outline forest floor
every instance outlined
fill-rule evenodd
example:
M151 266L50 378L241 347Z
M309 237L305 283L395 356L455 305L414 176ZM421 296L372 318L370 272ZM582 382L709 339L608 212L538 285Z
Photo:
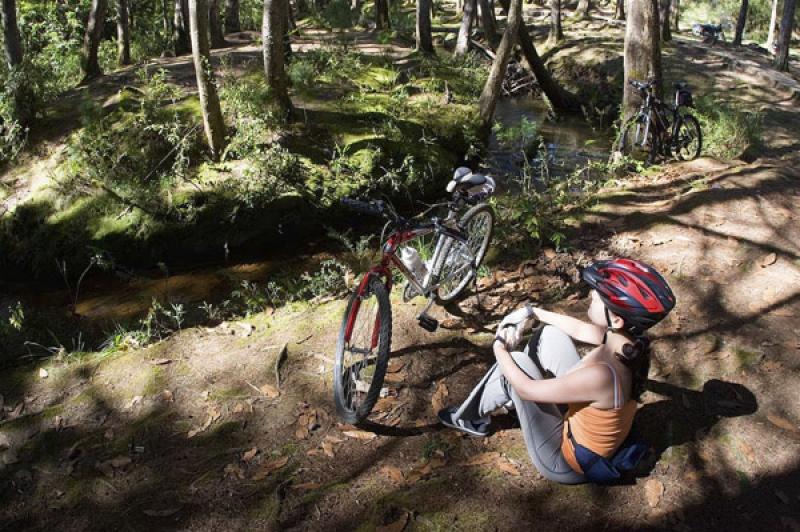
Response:
M548 251L523 263L498 262L491 276L481 280L482 294L433 311L443 325L434 335L421 330L413 319L421 302L405 303L393 292L393 351L387 383L392 393L380 402L369 424L357 428L339 424L331 401L332 354L345 301L333 300L291 305L236 321L185 329L147 348L122 350L106 358L68 362L53 359L15 369L0 377L4 404L0 429L0 522L4 529L116 530L163 529L210 530L481 530L712 529L800 530L800 288L800 111L792 77L758 76L736 65L742 60L732 49L711 50L680 36L666 64L670 78L685 76L700 91L764 112L764 144L746 160L702 159L666 165L658 173L632 178L605 193L576 230L567 252ZM543 479L532 465L514 418L500 417L494 435L479 441L442 428L434 416L439 406L460 401L491 364L492 325L527 298L579 317L589 305L586 290L577 283L577 264L619 253L649 261L667 276L679 303L666 322L655 328L652 379L637 416L636 429L652 446L652 455L628 483L611 487L558 485ZM600 34L595 22L573 27L569 38ZM567 40L568 46L590 54L597 41ZM164 291L180 290L180 279L166 279Z

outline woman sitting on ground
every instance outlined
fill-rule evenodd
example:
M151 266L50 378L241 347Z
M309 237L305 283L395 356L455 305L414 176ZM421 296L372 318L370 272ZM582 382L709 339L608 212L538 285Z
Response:
M647 264L629 258L596 262L582 272L582 276L592 289L587 322L527 305L506 316L500 324L493 345L497 362L481 380L461 406L443 409L438 415L443 424L476 436L487 436L490 431L490 413L503 406L516 410L530 457L537 468L546 478L567 484L611 481L618 476L616 460L633 448L625 444L637 408L636 403L644 389L650 365L649 341L644 332L663 319L675 305L675 297L663 277ZM522 336L537 320L545 325L536 329L524 351L513 351ZM598 346L581 360L572 340Z

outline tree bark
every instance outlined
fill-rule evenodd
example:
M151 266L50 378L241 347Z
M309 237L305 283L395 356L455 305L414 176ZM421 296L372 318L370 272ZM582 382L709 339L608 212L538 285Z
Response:
M267 83L277 103L286 114L290 115L293 109L292 103L288 93L288 79L285 68L285 50L284 41L287 30L287 17L288 0L264 0L263 22L262 27L263 59Z
M162 22L164 34L165 39L168 43L167 47L174 52L174 45L172 41L173 37L172 19L169 15L169 7L170 3L169 0L162 0ZM162 52L166 55L167 51Z
M460 27L455 50L454 55L459 56L464 55L469 49L469 43L471 27L475 16L475 12L477 9L477 0L465 0L463 7L462 21Z
M586 19L590 18L589 12L591 8L591 4L590 0L579 0L576 10L576 17L580 19Z
M746 22L748 8L749 6L749 0L742 0L738 16L737 21L733 43L735 45L741 45L743 37L743 34Z
M241 31L240 14L240 4L239 0L225 0L225 29L226 33L236 33Z
M630 80L644 80L653 79L656 83L656 92L660 97L663 91L662 82L661 52L659 34L658 9L657 0L631 0L627 6L626 30L624 44L624 87L622 112L625 121L637 111L639 103L639 92L628 84Z
M766 45L769 54L773 53L773 45L775 41L775 30L777 18L778 6L778 0L773 0L770 21L768 31L768 35Z
M788 71L788 57L794 22L794 16L796 8L796 0L784 0L784 5L777 45L777 50L774 65L778 71Z
M522 0L513 0L509 12L506 28L491 67L490 73L479 99L480 118L484 128L490 127L505 75L508 63L511 57L521 23L522 15Z
M564 37L561 18L561 0L550 0L551 4L551 16L550 29L547 43L554 44L561 41Z
M84 81L91 80L103 74L98 61L98 51L103 32L104 23L107 7L107 0L92 0L91 8L85 32L82 56L82 64L84 75Z
M190 46L189 39L189 34L187 25L188 13L188 7L187 0L175 0L174 7L173 36L173 40L176 56L181 55L189 51Z
M380 30L385 29L389 29L391 25L389 17L389 11L388 0L375 0L376 24L376 29Z
M416 47L417 51L428 54L432 54L434 52L433 48L431 30L431 0L416 0Z
M625 0L616 0L615 9L614 20L625 20Z
M482 27L489 46L493 49L497 47L499 40L496 27L493 9L490 0L478 0L479 11Z
M16 71L23 67L24 54L17 21L16 6L16 0L2 0L2 16L0 20L2 24L5 53L9 70ZM15 120L24 126L30 125L33 118L33 97L31 89L23 82L14 84Z
M197 81L198 91L203 118L203 124L213 160L219 160L225 147L225 128L219 98L215 86L213 69L211 61L208 37L209 33L208 20L209 10L207 0L189 0L189 17L192 52Z
M225 47L226 45L221 18L220 19L219 0L208 0L208 4L209 14L208 18L210 27L211 45L212 49Z
M660 11L659 16L661 36L662 41L667 42L671 41L672 39L670 24L670 18L671 0L660 0Z
M672 13L672 32L678 32L679 30L680 5L680 0L673 0Z
M117 23L117 27L118 61L120 65L131 65L130 44L129 8L128 0L118 0L117 6L118 10Z
M572 112L580 109L580 105L575 97L567 91L556 81L539 55L523 20L520 24L517 39L521 50L529 69L533 72L539 86L555 111ZM510 0L500 0L501 6L507 13L510 8Z

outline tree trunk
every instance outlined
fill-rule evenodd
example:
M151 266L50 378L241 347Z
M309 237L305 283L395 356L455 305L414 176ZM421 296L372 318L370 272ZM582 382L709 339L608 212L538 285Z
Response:
M678 32L679 30L680 5L680 0L673 0L672 13L672 28L673 32Z
M470 32L477 8L477 0L465 0L463 7L462 21L460 27L454 54L458 56L464 55L469 49Z
M576 17L580 19L586 19L590 18L589 12L591 8L591 4L590 0L579 0L576 10Z
M778 4L778 0L773 0L770 21L768 31L768 35L767 39L766 46L768 53L773 53L773 47L775 34L775 30L777 18Z
M483 30L489 46L493 49L497 47L499 39L498 38L494 16L493 9L490 0L478 0L479 11Z
M733 43L735 45L741 45L746 21L749 4L749 0L742 0L738 16Z
M226 33L236 33L241 31L239 0L225 0L225 29Z
M84 81L93 79L102 75L102 71L99 65L98 58L98 50L103 33L104 23L107 7L107 0L92 0L91 8L88 19L85 34L82 55L82 65L84 73Z
M522 0L513 0L510 9L506 28L491 67L490 73L479 99L480 119L484 128L490 127L497 101L499 97L503 80L505 76L508 63L511 57L521 23L522 15Z
M548 44L554 44L561 41L564 37L561 20L561 0L550 0L551 4L551 18L550 29L548 39Z
M434 52L433 48L431 30L431 0L416 0L416 47L417 51L428 54L432 54Z
M263 22L262 27L263 59L267 83L277 103L287 115L291 114L293 107L288 91L288 79L285 68L285 45L284 41L287 30L287 16L288 0L264 0Z
M118 48L118 61L120 65L131 65L130 46L129 7L128 0L118 0L117 34Z
M656 83L656 93L660 96L663 90L662 83L661 52L659 34L658 9L657 0L630 0L627 6L627 13L626 30L624 44L624 69L623 120L626 120L637 111L639 103L639 92L628 84L630 80L641 80L654 79Z
M375 0L376 24L376 29L380 30L385 29L389 29L391 26L389 16L389 11L388 0Z
M210 34L211 38L211 49L226 47L222 23L220 17L219 0L208 0Z
M208 18L209 12L207 0L189 0L189 18L192 53L196 75L198 91L204 127L213 160L219 160L225 147L225 128L220 103L215 84L213 67L211 63L208 34L209 36Z
M22 67L24 54L17 21L16 6L16 0L2 0L2 15L1 19L7 63L10 71L16 71ZM14 112L14 117L23 127L31 124L33 117L33 96L30 87L23 82L15 83L13 89L15 107Z
M168 42L168 48L174 51L174 45L172 41L173 35L172 21L169 15L169 0L162 0L162 22L164 34L165 41ZM166 55L166 49L163 53Z
M671 31L669 22L670 20L670 16L671 0L660 0L660 11L659 16L661 36L662 41L667 42L671 41L672 39Z
M521 50L529 69L533 72L539 86L555 111L572 112L581 109L575 97L558 84L542 60L537 51L526 26L522 21L519 27L517 39ZM510 8L510 0L500 0L502 8L508 12Z
M784 5L783 12L777 44L777 48L774 65L778 71L788 71L788 57L794 22L794 17L796 6L796 0L784 0Z
M616 0L615 9L614 20L625 20L625 0Z
M173 36L173 40L176 56L181 55L189 51L190 45L187 25L188 13L188 7L187 0L175 0L174 7Z

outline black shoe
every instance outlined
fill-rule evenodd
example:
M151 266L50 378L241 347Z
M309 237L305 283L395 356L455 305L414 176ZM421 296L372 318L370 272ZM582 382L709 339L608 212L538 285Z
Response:
M491 434L490 422L478 421L472 421L461 419L454 420L453 416L458 409L454 407L447 407L438 412L437 416L441 423L449 427L466 433L476 437L485 437Z

